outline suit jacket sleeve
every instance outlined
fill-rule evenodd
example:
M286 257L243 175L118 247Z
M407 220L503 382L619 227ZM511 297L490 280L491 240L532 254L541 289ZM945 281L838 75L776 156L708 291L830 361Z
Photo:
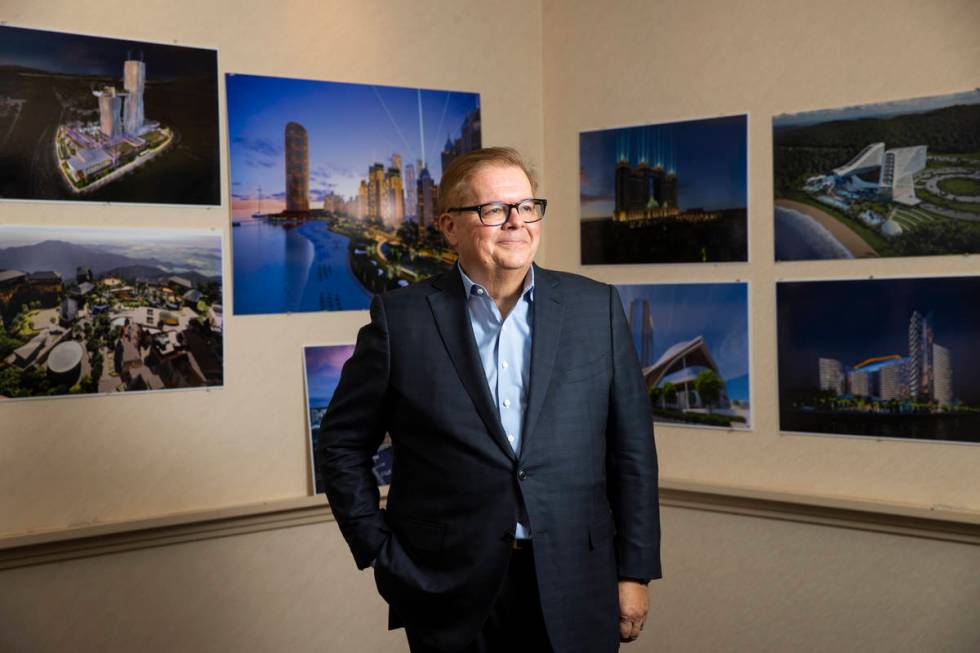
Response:
M661 577L658 489L658 470L649 397L626 320L622 303L615 288L610 286L610 309L613 367L613 378L610 389L607 429L607 473L608 491L617 531L616 541L618 573L620 577L647 580Z
M379 502L380 496L376 480L372 471L373 457L387 430L385 421L389 372L389 340L384 306L380 296L375 296L370 307L371 321L359 331L353 355L344 366L339 383L321 423L318 434L317 461L321 468L329 504L359 568L364 569L373 561L389 533Z

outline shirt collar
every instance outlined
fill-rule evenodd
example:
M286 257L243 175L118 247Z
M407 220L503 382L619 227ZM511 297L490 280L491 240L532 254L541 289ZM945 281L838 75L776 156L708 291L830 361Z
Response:
M456 266L462 278L464 286L464 290L467 297L483 294L489 296L487 289L481 285L473 281L463 270L457 259ZM525 278L521 296L525 296L529 301L533 301L534 279L534 267L532 264ZM483 292L477 292L478 289Z

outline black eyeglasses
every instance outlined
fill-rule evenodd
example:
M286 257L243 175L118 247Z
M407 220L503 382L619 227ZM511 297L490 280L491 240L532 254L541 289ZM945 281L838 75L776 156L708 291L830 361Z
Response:
M543 218L547 204L547 199L528 198L515 203L499 202L491 202L473 206L461 207L447 209L447 212L459 212L476 211L483 226L501 226L507 221L510 215L511 209L516 209L519 217L526 223L531 223L539 221Z

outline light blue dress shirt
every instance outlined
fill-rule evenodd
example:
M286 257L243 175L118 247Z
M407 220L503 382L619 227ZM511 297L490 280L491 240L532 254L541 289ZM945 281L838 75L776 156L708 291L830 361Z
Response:
M534 272L532 267L525 278L521 297L504 319L486 288L469 278L459 266L467 298L468 311L476 344L491 394L498 411L502 427L513 450L517 455L521 452L522 432L528 397L532 339ZM515 531L516 538L531 538L530 530L518 520Z

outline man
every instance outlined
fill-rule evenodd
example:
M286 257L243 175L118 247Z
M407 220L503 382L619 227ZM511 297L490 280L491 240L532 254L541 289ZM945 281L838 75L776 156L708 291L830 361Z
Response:
M647 581L660 576L657 470L649 399L616 289L575 275L546 270L533 265L546 201L533 198L537 181L514 149L489 147L458 157L444 172L440 189L440 229L459 256L457 266L440 276L373 298L370 323L362 331L319 430L319 457L331 507L360 569L373 565L378 590L390 605L389 627L405 625L412 651L541 651L603 653L639 636L648 608ZM387 430L391 435L394 462L386 510L379 509L379 493L371 470L372 456Z

